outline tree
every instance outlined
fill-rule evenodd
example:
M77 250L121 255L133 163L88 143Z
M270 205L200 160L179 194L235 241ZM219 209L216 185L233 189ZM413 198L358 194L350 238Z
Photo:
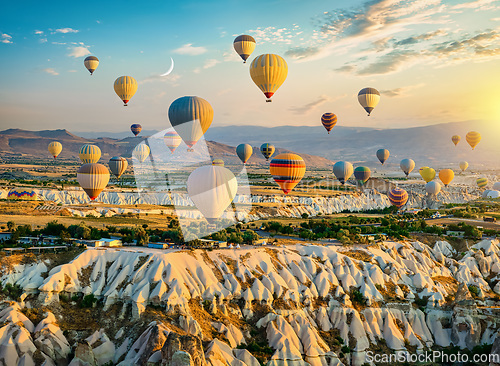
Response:
M243 242L243 238L241 234L242 233L237 233L233 232L228 239L228 240L230 243L241 244Z
M146 232L144 228L143 229L142 227L138 229L135 234L136 242L138 246L147 246L147 245L149 241L149 236Z
M7 223L7 227L10 232L12 232L16 227L16 225L14 221L8 221Z
M69 240L71 237L67 230L62 230L59 236L60 236L61 239L63 243L65 243L69 242Z
M308 239L312 238L314 234L309 230L301 230L299 234L299 237L303 239Z
M243 235L242 238L245 243L252 244L255 240L259 239L259 235L252 230L246 230Z
M301 216L303 219L306 219L310 216L306 213L302 213Z

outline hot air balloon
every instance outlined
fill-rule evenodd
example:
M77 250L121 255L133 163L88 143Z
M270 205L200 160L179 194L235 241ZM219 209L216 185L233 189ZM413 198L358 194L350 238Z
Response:
M431 181L435 178L436 174L435 170L432 168L427 167L423 167L419 169L419 172L421 176L424 180L427 183Z
M113 157L109 160L108 164L111 171L115 176L119 179L121 176L126 170L128 166L128 163L126 159L122 157L118 156L119 157Z
M500 192L496 190L492 190L488 192L487 197L488 198L496 199L500 198Z
M235 50L243 60L244 64L246 61L251 54L254 50L256 46L256 42L254 38L252 36L246 35L241 35L237 37L236 37L233 43L233 46Z
M211 165L199 167L189 175L187 182L187 191L189 196L197 208L202 213L209 223L214 224L216 220L220 217L233 200L236 194L238 187L237 179L231 171L224 167Z
M469 165L468 162L464 161L461 161L459 164L459 166L463 173L466 169L467 169Z
M409 174L415 167L415 162L411 159L403 159L400 163L400 167L403 171L405 174L407 178Z
M396 206L399 209L407 203L408 199L408 193L403 189L397 187L393 189L388 193L388 197L392 205Z
M460 142L461 138L459 135L453 135L451 139L455 146Z
M353 167L351 163L343 161L338 161L340 162L335 163L333 167L333 172L336 177L340 182L343 186L345 183L353 173Z
M390 154L389 150L385 149L379 149L378 151L377 149L376 155L379 160L381 162L382 166L388 158L389 158Z
M333 127L336 125L337 121L337 117L335 114L331 113L324 113L321 118L321 121L323 125L328 132L328 134L329 134Z
M486 178L478 178L476 181L477 184L479 188L483 188L487 186L488 182L488 179Z
M271 102L271 98L278 89L283 83L287 77L288 69L286 61L280 56L273 54L264 54L256 57L250 64L250 76L254 82L265 95L267 97L266 102Z
M114 87L115 92L124 103L125 107L129 101L137 91L138 87L136 80L130 76L121 76L115 80Z
M271 160L270 167L270 172L276 182L281 188L285 194L288 194L300 181L304 175L306 170L306 166L304 160L299 155L291 153L283 153L285 154L280 154Z
M367 167L356 167L354 170L354 175L358 183L362 186L367 182L370 177L371 173L370 169Z
M149 155L150 154L150 150L149 146L144 143L141 143L136 146L133 151L132 154L136 159L142 163L143 162L144 162Z
M49 153L56 159L57 156L61 153L62 149L63 148L61 143L56 141L52 141L54 142L49 143L48 148Z
M272 145L268 143L265 143L261 145L260 150L262 154L266 159L267 162L271 156L274 154L275 150L275 147Z
M480 141L481 139L481 134L475 131L471 131L466 134L466 140L468 143L472 148L473 151L474 149Z
M427 183L426 183L425 187L427 194L429 194L431 196L435 196L439 193L441 189L441 185L437 182L435 181L431 181Z
M95 145L89 144L87 144L82 146L79 152L79 157L84 164L93 163L97 163L99 160L101 156L101 151L99 147Z
M246 163L251 156L253 152L251 145L247 144L241 144L237 146L236 151L238 156L243 163L246 164Z
M215 159L212 161L212 165L216 166L220 166L224 167L224 165L225 165L223 160L221 159Z
M358 94L358 100L362 107L367 111L369 117L374 108L376 107L380 100L380 93L374 88L369 87L362 89Z
M495 182L493 185L492 189L498 191L500 191L500 182Z
M133 136L137 136L142 130L142 126L139 124L132 124L130 128L132 132L135 135Z
M214 113L212 108L209 102L202 98L194 96L185 96L175 100L170 106L168 111L168 115L170 122L175 130L186 144L188 147L188 151L193 151L192 148L210 126L212 122Z
M91 75L93 75L93 73L97 68L99 64L99 61L97 57L93 56L89 56L85 58L84 62L84 66L87 68Z
M164 136L164 141L166 146L170 149L171 153L174 153L175 149L181 144L182 140L178 133L174 131L170 131L172 132L167 132Z
M81 166L77 173L77 179L80 185L87 194L92 201L100 194L107 185L109 181L110 175L108 169L104 165L96 163L89 163Z
M9 199L24 200L37 200L40 198L39 197L35 191L30 188L16 187L10 190L7 195L8 200Z
M450 182L453 180L454 176L454 174L453 170L449 169L441 169L439 173L439 177L445 186L446 188Z

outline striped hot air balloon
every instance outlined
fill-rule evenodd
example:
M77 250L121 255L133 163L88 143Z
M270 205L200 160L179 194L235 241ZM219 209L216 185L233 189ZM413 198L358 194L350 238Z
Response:
M134 78L130 76L121 76L115 80L114 87L115 92L124 103L124 106L128 106L126 105L136 92L138 88L138 84Z
M488 179L483 177L484 178L478 178L476 181L477 184L479 188L483 188L487 186L488 182Z
M257 86L265 95L267 97L266 102L271 102L271 98L286 79L288 71L288 67L286 61L280 56L273 54L264 54L256 57L250 64L250 75L252 79Z
M17 188L13 188L8 192L7 197L8 199L29 200L38 200L39 198L36 192L30 188L16 187Z
M139 161L139 162L143 163L146 159L150 154L150 150L149 146L144 143L142 143L137 145L134 149L132 153L133 157Z
M235 50L238 54L243 60L244 64L246 61L251 54L254 50L256 46L256 42L254 38L252 36L248 35L241 35L237 37L236 37L233 43L233 46Z
M424 180L427 183L431 181L435 178L436 174L435 170L433 168L427 167L421 167L419 170L419 172L421 176Z
M276 182L281 188L285 194L288 194L300 181L304 175L306 170L306 166L304 160L299 155L291 153L283 153L285 154L280 154L271 160L270 167L270 172Z
M329 134L333 127L336 125L337 121L337 117L335 114L331 113L324 113L321 118L321 121L323 125Z
M99 160L101 156L101 151L99 147L95 145L89 144L87 144L82 146L79 152L79 157L82 162L82 163L86 164L91 163L97 163Z
M182 140L178 133L174 131L170 131L172 132L167 132L164 136L164 143L170 150L173 154L177 147L181 144Z
M466 169L467 169L469 165L467 161L461 161L459 164L459 166L463 173Z
M214 116L214 112L209 102L202 98L195 96L185 96L175 100L170 106L168 112L168 117L172 126L188 147L188 151L192 151L192 148L208 129L212 122Z
M481 134L478 132L475 131L471 131L466 134L466 140L471 147L472 147L472 151L476 147L481 140Z
M80 185L87 194L92 202L100 194L107 185L109 181L110 175L108 169L104 165L96 163L89 163L81 166L77 173L77 179Z
M335 163L333 167L333 172L336 177L340 182L343 186L353 173L353 167L351 163L343 161L338 161L340 162Z
M142 126L139 124L132 124L130 128L132 132L135 135L133 136L137 136L142 130Z
M453 180L454 176L454 174L453 170L449 169L441 169L439 173L439 177L443 184L444 184L446 188L450 182Z
M87 68L91 75L93 75L94 70L95 71L99 64L99 61L97 57L93 56L89 56L85 58L84 62L84 66Z
M369 116L375 107L376 107L380 100L380 95L379 91L374 88L369 87L362 89L358 94L358 100L362 107L365 109Z
M237 146L236 151L237 154L241 161L245 164L247 164L246 163L253 153L253 149L252 149L251 145L247 144L241 144Z
M216 166L220 166L224 167L224 165L225 165L223 160L221 159L215 159L212 161L212 165Z
M441 189L441 184L440 186L439 182L433 181L429 181L431 182L426 183L425 187L427 194L429 194L431 196L435 196L439 193Z
M399 209L407 203L408 199L408 193L403 189L397 187L393 189L388 193L388 197L392 205L396 206Z
M271 156L274 154L275 150L275 147L272 145L268 143L265 143L261 145L260 150L262 154L266 159L267 162Z
M455 146L460 142L461 138L459 135L453 135L451 139Z
M415 162L411 159L403 159L400 163L400 167L403 171L405 174L407 178L409 174L415 167Z
M51 155L56 159L59 154L61 153L63 148L61 143L57 141L52 141L48 146L48 150Z
M389 158L390 154L389 150L385 149L379 149L378 151L377 149L376 155L379 160L381 162L382 166L388 158Z
M356 181L357 179L358 184L362 186L367 182L371 175L371 171L368 167L364 167L362 166L360 167L356 167L354 170L354 174Z
M115 176L119 179L121 176L126 170L128 166L128 163L126 159L122 157L118 156L119 157L113 157L109 160L108 164L111 171Z

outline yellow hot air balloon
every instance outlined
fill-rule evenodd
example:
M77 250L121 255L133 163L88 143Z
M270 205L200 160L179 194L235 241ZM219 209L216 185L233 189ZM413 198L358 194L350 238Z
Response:
M466 140L473 150L481 140L481 135L479 132L473 131L471 131L466 134Z
M459 135L453 135L451 139L455 146L460 142L461 138Z
M61 143L56 141L52 141L48 146L48 150L55 160L57 156L61 153L62 149L63 148Z
M88 163L90 164L85 164L80 167L77 173L77 179L80 185L84 190L92 201L98 196L107 185L109 181L110 175L108 169L104 165L96 163Z
M82 146L79 152L79 157L84 164L93 163L97 163L99 160L101 156L101 151L99 147L95 145L89 144L87 144Z
M467 169L469 165L467 161L461 161L459 164L459 166L463 173L466 169Z
M443 184L444 184L446 188L450 182L453 180L454 176L454 174L453 170L449 169L441 169L439 173L439 177Z
M134 148L133 153L132 153L134 158L135 158L142 163L142 161L143 163L146 159L150 154L150 150L149 146L144 143L141 143Z
M115 80L114 87L115 92L124 103L125 107L129 101L137 91L138 87L136 80L130 76L121 76Z
M362 107L367 111L369 117L373 110L378 104L380 100L380 94L378 90L374 88L368 87L363 89L358 93L358 100Z
M243 60L245 64L247 62L246 61L251 54L254 50L256 46L256 42L254 38L252 36L246 35L241 35L237 37L236 37L233 43L233 46L235 50Z
M431 181L435 178L436 173L434 169L427 167L423 167L419 169L419 172L422 177L426 183L430 182Z
M267 97L266 102L271 102L271 98L286 79L288 71L288 67L286 61L280 56L273 54L264 54L256 57L250 64L250 76L254 82L265 95Z
M84 62L84 66L87 68L91 75L93 75L93 73L97 68L99 64L99 61L97 57L93 56L89 56L85 58Z
M304 160L299 155L290 153L283 153L285 154L280 154L273 158L270 164L270 172L276 182L281 188L285 194L288 194L300 181L304 175L306 170L306 166Z

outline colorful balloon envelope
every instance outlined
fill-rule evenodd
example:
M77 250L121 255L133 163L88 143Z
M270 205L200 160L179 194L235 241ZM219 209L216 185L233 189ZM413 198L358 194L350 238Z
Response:
M275 147L272 145L268 143L265 143L261 145L260 150L262 154L266 159L267 162L271 156L274 154L275 150Z
M251 54L254 50L256 46L256 42L254 38L252 36L248 35L241 35L237 37L236 37L233 43L233 46L235 50L238 54L243 60L244 64L246 61Z
M210 165L200 167L193 171L189 176L187 182L187 190L189 196L199 211L202 213L209 223L213 224L223 213L233 200L236 195L238 187L237 179L231 171L226 168L219 166Z
M461 161L459 164L459 166L463 173L466 169L467 169L469 165L467 161Z
M455 146L460 142L461 138L459 135L453 135L451 139Z
M376 155L378 159L381 163L383 165L388 158L389 158L390 154L389 150L385 149L379 149L378 151L377 149Z
M253 153L253 149L252 149L251 145L247 144L241 144L237 146L236 151L237 154L241 161L245 164L247 164L246 163Z
M61 153L63 148L61 143L57 141L54 141L50 143L49 142L48 149L49 152L53 157L55 160L60 153Z
M135 135L133 136L137 136L142 130L142 126L139 124L132 124L130 128L132 132Z
M128 162L125 158L121 157L117 156L119 157L113 157L109 160L108 164L111 171L116 177L116 178L120 178L122 175L126 170L128 166Z
M487 186L488 182L488 179L486 178L478 178L476 181L477 184L479 188L483 188Z
M177 147L181 144L182 140L178 133L174 131L170 131L172 132L167 132L164 136L164 142L171 152L173 154Z
M335 163L333 167L333 172L336 177L340 182L343 186L345 183L350 177L353 173L353 167L351 163L343 161L338 161L340 162Z
M378 104L380 100L380 95L379 91L374 88L369 87L362 89L358 94L358 100L362 107L365 109L369 117L373 110Z
M168 112L169 119L172 126L188 147L188 151L192 151L192 148L208 129L212 123L214 112L209 102L202 98L195 96L185 96L175 100L170 106Z
M475 131L471 131L466 134L466 140L473 150L478 144L481 140L481 135L480 133Z
M337 121L337 117L335 114L331 113L324 113L321 118L321 121L323 125L329 134L333 127L336 125Z
M212 165L216 166L220 166L224 167L224 165L225 165L223 160L221 159L215 159L212 161Z
M425 187L427 194L429 194L431 196L435 196L440 192L441 188L441 186L439 182L433 181L429 181L431 182L426 183Z
M36 192L30 188L16 187L10 190L7 195L8 200L9 199L24 200L38 200L39 198Z
M130 76L121 76L115 80L114 87L115 92L124 103L124 106L127 106L127 104L136 92L138 88L138 84L134 78Z
M371 170L367 167L356 167L354 170L354 174L355 178L357 181L361 186L365 184L369 179L371 175Z
M454 179L454 174L453 170L449 169L441 169L439 173L439 177L443 184L444 184L446 188L450 182Z
M405 174L407 178L409 174L415 167L415 162L411 159L403 159L400 163L400 167L403 171Z
M99 147L95 145L89 144L87 144L82 146L79 152L79 157L82 162L82 163L86 164L91 163L97 163L99 160L101 156L101 151Z
M85 58L84 62L84 66L87 68L91 75L93 75L93 73L97 68L99 64L99 61L97 57L93 56L89 56Z
M405 205L407 203L408 199L408 193L403 189L397 187L397 188L392 189L388 194L389 201L390 201L392 205L396 206L399 209Z
M139 161L139 162L143 163L146 159L150 154L150 150L149 146L144 143L142 143L137 145L134 149L132 153L133 157Z
M92 201L96 199L97 197L103 190L107 185L109 181L110 175L108 169L104 165L96 163L88 163L90 164L85 164L80 167L77 173L77 179L80 185L87 194Z
M283 153L285 154L280 154L271 160L270 167L270 172L273 178L281 188L286 195L298 184L305 174L306 168L305 162L299 155L291 153Z
M431 181L435 178L436 174L435 170L433 168L427 167L421 167L419 170L419 172L421 176L424 180L427 183Z
M267 97L266 102L271 102L271 98L286 79L288 71L288 67L286 61L280 56L273 54L264 54L256 57L250 64L250 75L252 79L257 86L264 94Z

